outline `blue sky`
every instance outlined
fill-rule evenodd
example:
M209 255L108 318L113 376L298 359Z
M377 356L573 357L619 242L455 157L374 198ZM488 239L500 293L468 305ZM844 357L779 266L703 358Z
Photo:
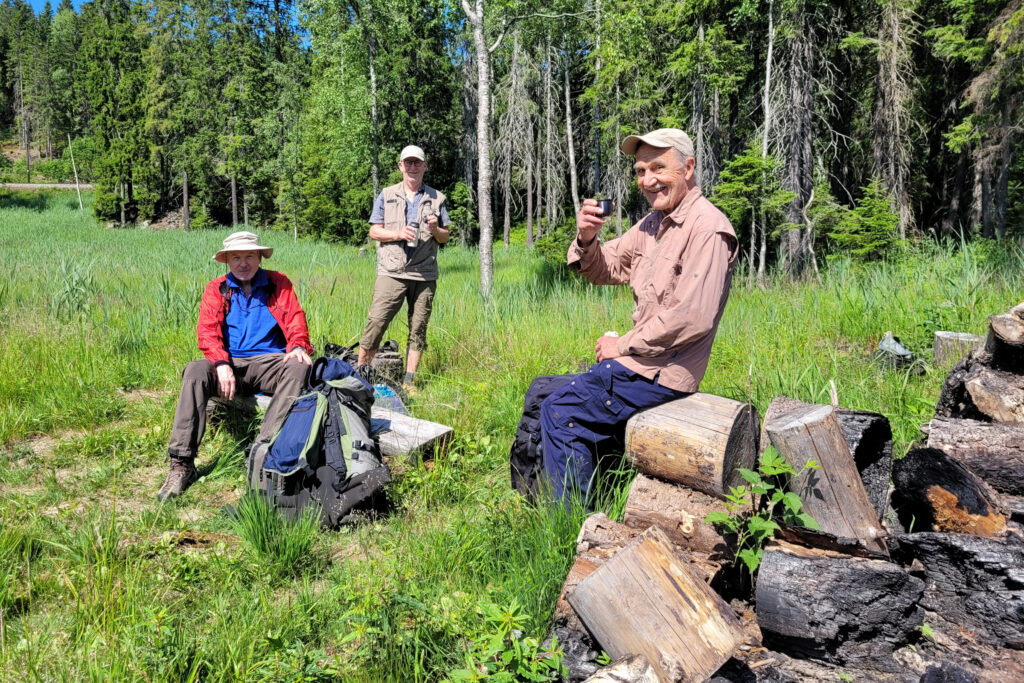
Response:
M46 3L46 0L27 0L37 14L43 9ZM55 11L61 0L50 0L51 8ZM84 0L72 0L73 6L77 9L80 7Z

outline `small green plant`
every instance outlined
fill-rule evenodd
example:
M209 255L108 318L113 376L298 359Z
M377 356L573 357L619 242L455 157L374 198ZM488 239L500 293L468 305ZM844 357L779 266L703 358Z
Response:
M797 472L773 447L769 447L761 458L757 472L742 467L738 470L749 486L732 487L727 495L725 504L729 512L714 511L707 515L706 521L714 525L724 534L736 537L736 557L742 560L749 573L753 575L760 563L765 545L780 527L775 520L780 518L786 524L803 526L813 529L820 528L815 520L802 510L802 501L796 494L785 490L786 479L799 476L809 469L819 469L819 464L814 460L810 460Z
M531 620L517 599L513 598L508 607L501 607L488 601L482 602L479 608L483 613L488 632L474 639L465 656L464 667L449 672L449 681L456 683L491 681L495 683L526 681L555 681L569 674L562 661L562 653L558 647L557 639L553 638L550 649L543 649L538 638L522 635Z
M258 495L247 493L238 503L233 521L234 531L246 541L249 548L259 561L269 566L273 575L282 579L301 574L305 570L317 564L318 559L314 552L314 546L319 530L318 513L310 507L296 520L285 520Z
M923 637L927 637L934 642L936 641L935 631L934 630L929 623L923 621L919 628L921 633Z

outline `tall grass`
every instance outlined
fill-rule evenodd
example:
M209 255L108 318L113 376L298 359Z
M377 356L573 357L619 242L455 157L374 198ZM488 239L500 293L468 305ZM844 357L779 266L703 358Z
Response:
M455 427L456 443L430 467L401 465L389 490L391 513L332 533L282 521L245 498L241 459L253 425L224 421L210 427L199 457L205 477L173 504L157 505L153 498L165 472L165 451L182 367L197 356L194 325L201 288L223 268L210 259L228 230L191 233L104 229L68 195L0 195L0 378L0 680L271 680L434 681L463 665L472 640L488 633L488 615L521 607L532 635L542 636L572 557L583 508L527 505L508 488L508 448L527 385L536 375L574 370L580 360L592 359L594 340L607 329L628 330L633 301L626 288L597 288L553 277L534 255L521 248L497 249L494 299L480 301L476 252L446 247L415 413ZM860 266L837 260L823 270L824 284L774 282L764 290L747 290L737 278L702 390L754 402L761 412L776 395L827 402L832 381L844 406L882 412L893 422L897 454L906 451L930 416L946 369L933 366L929 347L935 329L984 332L987 317L1024 299L1024 256L1015 246L980 243L917 246L902 262ZM375 273L374 259L351 247L303 241L269 231L260 237L277 250L266 266L289 274L307 313L314 342L352 343L362 331ZM884 331L892 330L923 360L924 374L887 371L869 359ZM625 470L603 481L597 507L617 516L631 473ZM209 543L194 548L175 541L184 532L209 536ZM224 504L238 504L245 514L234 523L219 512ZM404 345L407 327L402 314L388 333Z

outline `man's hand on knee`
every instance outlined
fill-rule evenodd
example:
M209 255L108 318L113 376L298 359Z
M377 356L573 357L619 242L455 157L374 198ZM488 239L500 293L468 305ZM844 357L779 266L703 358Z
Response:
M296 360L302 364L307 365L311 365L311 360L305 350L300 347L296 347L286 354L283 359L283 362L287 363L291 359Z
M228 401L232 400L234 396L236 387L236 382L233 368L227 364L223 364L216 367L218 393L220 397Z
M603 336L597 340L596 349L596 358L598 362L612 359L623 356L617 348L618 337Z

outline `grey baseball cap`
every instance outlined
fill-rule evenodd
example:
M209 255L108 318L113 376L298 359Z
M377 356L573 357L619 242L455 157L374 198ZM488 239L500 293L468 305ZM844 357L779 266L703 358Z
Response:
M634 155L637 149L641 143L658 148L674 148L681 152L684 157L695 157L693 142L683 130L672 128L661 128L640 136L634 135L627 136L621 143L621 150L628 155Z

